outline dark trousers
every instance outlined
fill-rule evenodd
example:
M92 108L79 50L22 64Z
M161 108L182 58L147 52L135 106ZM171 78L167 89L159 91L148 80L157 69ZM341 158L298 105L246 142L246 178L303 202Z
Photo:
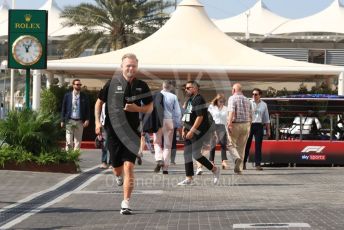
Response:
M246 163L248 159L249 155L249 152L251 145L253 137L254 135L255 141L255 164L256 166L260 166L262 157L262 152L261 152L263 137L264 135L263 124L259 123L252 123L251 126L249 137L246 144L245 151L244 163Z
M217 138L212 138L211 141L211 147L209 159L210 161L214 161L216 146L218 144L222 145L221 146L221 160L227 160L226 149L227 151L227 140L226 129L225 125L220 124L216 124L215 126L215 130Z
M193 161L192 157L193 158L204 166L209 170L213 170L213 166L212 164L206 157L202 156L201 151L203 144L203 138L199 139L198 138L194 138L190 140L185 140L184 149L184 154L185 166L186 176L193 176L194 174Z
M171 152L171 163L175 163L176 154L177 148L177 142L176 140L177 128L174 128L173 135L172 143Z

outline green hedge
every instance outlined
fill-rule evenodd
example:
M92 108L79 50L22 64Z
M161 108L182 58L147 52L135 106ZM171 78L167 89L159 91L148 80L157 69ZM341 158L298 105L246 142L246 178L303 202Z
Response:
M0 120L0 138L1 142L0 155L0 165L2 168L7 161L14 161L18 163L33 161L39 164L60 163L74 161L77 165L80 152L78 151L71 151L67 152L59 147L59 142L64 139L64 131L60 126L60 119L58 115L28 110L21 111L11 111L5 120Z

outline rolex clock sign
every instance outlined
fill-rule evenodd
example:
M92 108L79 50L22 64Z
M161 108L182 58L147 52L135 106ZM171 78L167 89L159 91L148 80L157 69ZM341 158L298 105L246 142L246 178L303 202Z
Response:
M9 10L9 18L8 57L8 67L14 69L46 69L47 65L47 15L47 11L43 10Z

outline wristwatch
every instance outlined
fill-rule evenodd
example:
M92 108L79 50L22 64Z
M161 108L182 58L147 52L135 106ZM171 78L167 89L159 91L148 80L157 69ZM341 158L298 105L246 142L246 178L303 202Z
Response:
M42 55L42 45L39 40L35 37L30 35L22 35L15 40L12 46L12 51L13 57L16 61L22 65L27 66L33 65L39 61Z

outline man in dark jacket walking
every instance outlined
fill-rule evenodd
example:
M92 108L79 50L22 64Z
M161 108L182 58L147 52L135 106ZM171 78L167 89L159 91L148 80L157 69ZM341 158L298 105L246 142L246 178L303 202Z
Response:
M80 91L82 85L80 79L74 79L72 83L73 85L73 90L65 94L62 105L61 118L61 128L66 127L66 150L74 149L75 150L80 149L81 142L82 140L83 128L89 125L90 114L90 110L89 101L87 95Z

